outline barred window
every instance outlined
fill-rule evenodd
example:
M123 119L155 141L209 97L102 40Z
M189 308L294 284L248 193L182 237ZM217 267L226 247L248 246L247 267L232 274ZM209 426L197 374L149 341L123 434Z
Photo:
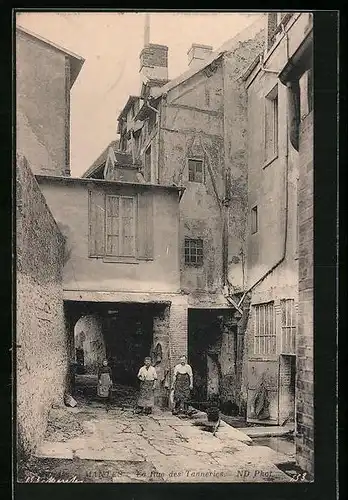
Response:
M296 316L295 303L294 299L285 299L281 301L281 306L282 324L281 331L282 329L281 338L281 352L287 354L295 354L296 350Z
M254 355L267 355L276 353L276 338L274 309L274 305L273 301L268 303L260 304L254 306L255 314L254 350Z
M185 254L185 264L199 266L203 265L203 239L193 239L185 238L185 249L184 247Z

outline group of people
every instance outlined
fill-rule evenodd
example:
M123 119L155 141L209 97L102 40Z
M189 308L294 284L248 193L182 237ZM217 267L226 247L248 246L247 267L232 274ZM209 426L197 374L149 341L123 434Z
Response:
M193 388L193 374L191 366L187 363L187 359L184 355L180 357L180 362L175 367L173 373L170 398L173 403L173 414L183 413L187 412L190 398L190 392ZM137 404L136 413L148 415L152 413L152 409L154 405L154 397L156 385L158 377L155 366L152 366L151 357L145 357L144 364L139 370L138 377L140 381L140 392ZM109 401L112 384L112 379L111 370L106 359L104 360L103 365L99 370L98 375L98 386L97 390L98 396Z

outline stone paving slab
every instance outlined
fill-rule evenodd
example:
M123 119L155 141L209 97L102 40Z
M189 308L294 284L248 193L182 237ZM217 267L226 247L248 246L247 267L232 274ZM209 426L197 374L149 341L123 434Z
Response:
M144 461L144 458L140 456L135 454L124 448L105 448L101 450L96 450L93 448L88 448L86 449L78 450L74 453L77 458L90 460L113 461L121 461L140 462Z
M38 458L52 458L69 459L73 459L73 453L70 447L65 444L67 443L56 442L52 442L44 441L40 446L35 454Z

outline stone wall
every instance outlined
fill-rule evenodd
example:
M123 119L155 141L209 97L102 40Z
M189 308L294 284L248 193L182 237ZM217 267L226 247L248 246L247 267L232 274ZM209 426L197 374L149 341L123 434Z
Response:
M313 375L313 112L302 121L300 135L300 161L298 207L299 241L299 309L297 347L297 371L296 404L296 454L299 465L312 475L314 471L314 415L313 394L314 390Z
M16 336L17 348L17 409L18 455L32 452L43 436L46 429L48 412L52 404L62 402L67 371L67 355L64 319L62 281L62 271L64 255L64 240L25 159L22 157L17 160L17 208L16 216L17 274Z

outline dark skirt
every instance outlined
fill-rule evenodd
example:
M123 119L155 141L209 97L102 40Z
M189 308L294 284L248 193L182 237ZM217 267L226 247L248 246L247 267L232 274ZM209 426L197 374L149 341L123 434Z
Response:
M186 372L185 374L177 373L177 374L174 387L174 401L177 402L187 402L190 398L190 378L188 374Z
M154 381L150 381L146 380L145 381L141 381L140 386L140 392L138 402L138 406L141 407L147 408L151 407L151 409L154 405Z

